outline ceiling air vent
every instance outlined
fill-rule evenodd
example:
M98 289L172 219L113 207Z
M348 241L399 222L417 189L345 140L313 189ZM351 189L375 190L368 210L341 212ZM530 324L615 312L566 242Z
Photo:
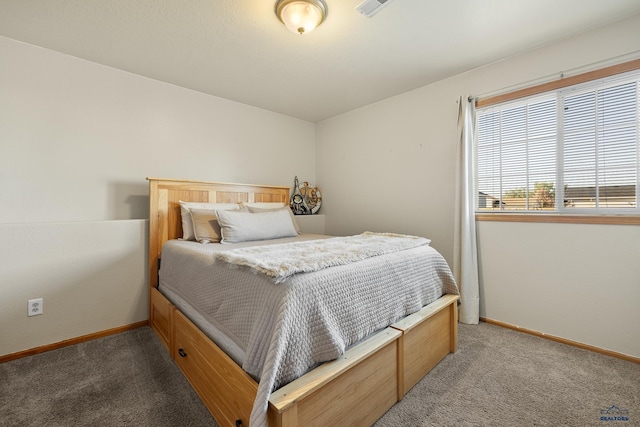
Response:
M366 17L371 17L377 13L384 6L392 0L365 0L354 9Z

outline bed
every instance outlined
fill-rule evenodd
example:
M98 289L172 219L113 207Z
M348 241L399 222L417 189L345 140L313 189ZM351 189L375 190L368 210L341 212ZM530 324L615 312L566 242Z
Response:
M435 365L450 352L455 352L457 347L457 296L453 290L450 294L438 295L434 301L412 313L350 344L337 359L309 366L311 370L286 381L274 391L269 390L264 420L272 427L343 425L371 425L392 406ZM265 381L260 380L262 374L242 369L238 358L226 343L211 339L211 333L192 310L166 286L160 290L158 273L162 260L165 280L169 277L170 266L188 263L173 257L161 260L164 248L166 253L197 243L176 241L183 234L179 201L210 203L288 203L289 187L266 186L148 178L150 201L149 257L150 301L150 324L204 403L221 426L247 426L255 403L264 395ZM298 277L322 273L318 272L293 276L287 283L295 283Z

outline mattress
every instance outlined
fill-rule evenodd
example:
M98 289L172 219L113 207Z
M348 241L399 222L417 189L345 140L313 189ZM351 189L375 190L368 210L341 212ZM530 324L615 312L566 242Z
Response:
M215 261L215 253L252 245L270 245L321 238L327 236L303 235L297 237L259 242L247 242L235 244L205 244L175 240L164 243L159 278L159 290L253 377L259 382L258 393L251 418L252 425L263 425L270 392L300 376L320 363L335 359L352 345L436 300L445 293L460 294L445 259L428 244L355 262L292 276L282 283L276 283L264 274Z

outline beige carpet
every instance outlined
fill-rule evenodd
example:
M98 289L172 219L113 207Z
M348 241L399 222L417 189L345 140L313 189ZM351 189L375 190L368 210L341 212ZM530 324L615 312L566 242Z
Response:
M609 357L485 323L476 326L460 325L459 352L448 356L437 366L377 423L375 427L418 426L577 426L640 426L640 365ZM601 421L602 412L614 406L627 413L628 421Z
M375 427L469 426L640 426L640 365L612 358L487 324L482 323L478 326L460 325L459 352L447 357L380 420ZM217 426L150 329L145 327L136 330L9 362L0 365L0 426Z
M146 426L150 427L171 426L200 427L216 425L208 412L149 327L143 328L0 364L0 427L57 426L63 427L80 426Z

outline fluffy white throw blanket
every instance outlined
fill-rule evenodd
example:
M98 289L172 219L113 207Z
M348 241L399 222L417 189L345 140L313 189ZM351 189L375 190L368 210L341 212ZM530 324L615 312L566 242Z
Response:
M344 265L372 257L430 244L430 240L422 237L399 234L366 232L359 235L344 237L338 237L300 242L241 248L215 253L215 261L223 261L238 266L246 267L250 269L264 274L274 279L275 283L280 283L295 274L317 271L329 267Z

